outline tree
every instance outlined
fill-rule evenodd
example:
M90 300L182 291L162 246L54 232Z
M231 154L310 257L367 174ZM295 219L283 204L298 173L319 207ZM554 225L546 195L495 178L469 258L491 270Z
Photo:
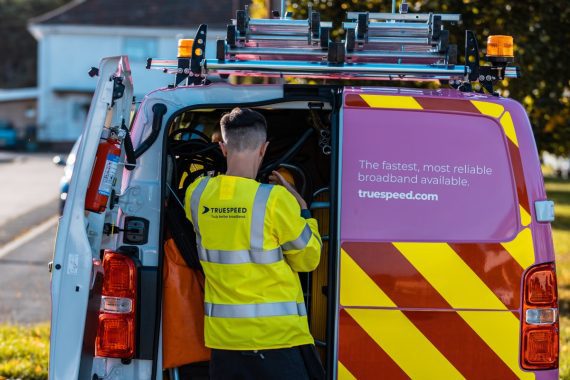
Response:
M37 43L27 30L27 23L30 18L43 14L69 1L70 0L0 0L0 42L0 80L0 88L10 88L36 86L37 77Z
M516 99L524 105L531 121L539 147L560 154L570 154L570 69L566 66L570 60L570 50L566 48L570 39L570 9L566 1L532 0L409 0L410 12L419 12L461 13L463 17L462 25L451 28L451 43L458 43L460 54L463 54L464 38L464 30L469 29L477 31L480 47L484 47L487 37L492 34L505 34L515 36L515 63L520 66L523 78L503 81L500 85L502 94ZM296 18L306 18L309 5L320 12L322 20L333 20L336 38L342 38L341 25L345 12L352 11L391 12L391 0L292 0L289 6Z

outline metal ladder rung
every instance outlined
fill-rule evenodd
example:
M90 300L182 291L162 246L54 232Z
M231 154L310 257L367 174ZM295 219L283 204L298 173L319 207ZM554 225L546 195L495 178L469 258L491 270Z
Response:
M427 14L419 14L409 13L405 14L393 13L369 13L368 16L370 20L382 20L397 21L420 22L424 22L429 21L431 15ZM461 14L433 14L433 16L441 16L441 20L451 22L457 22L461 20ZM358 19L358 15L363 12L347 12L347 19L352 20Z
M300 20L294 19L249 19L248 24L249 27L263 26L282 27L296 26L299 27L310 27L309 19ZM320 21L320 27L332 27L333 22L329 21ZM232 18L232 23L237 26L237 20Z
M250 27L255 26L290 26L309 27L309 19L302 20L292 19L249 19L248 24ZM232 23L237 26L237 20L232 18Z
M389 51L365 52L355 51L347 54L347 57L378 58L407 58L430 59L441 59L445 58L445 55L435 52L411 52L403 51L399 52Z
M281 55L285 56L290 55L295 56L299 55L315 57L327 57L327 53L323 51L320 47L313 50L302 49L294 48L247 48L235 47L237 48L228 48L227 53L231 55L237 55L241 54L246 55Z
M424 23L410 23L398 22L390 23L382 22L384 23L374 22L370 22L368 26L369 30L394 31L410 32L411 31L421 31L429 34L429 28L428 24ZM358 24L355 22L344 22L342 26L346 29L356 29Z
M307 41L307 37L305 33L305 35L294 35L286 34L282 35L270 34L261 34L251 33L253 34L248 34L248 40L254 40L252 41L259 40L276 40L303 41Z
M402 37L368 37L368 43L382 44L393 45L421 45L419 46L427 45L431 45L431 41L427 38Z

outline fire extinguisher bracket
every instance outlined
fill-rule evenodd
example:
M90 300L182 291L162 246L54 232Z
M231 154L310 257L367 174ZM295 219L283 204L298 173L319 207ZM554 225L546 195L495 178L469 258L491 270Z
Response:
M112 80L113 80L113 87L112 102L112 106L114 105L115 101L123 97L125 89L125 85L123 83L123 79L122 77L118 77L114 76Z
M132 215L139 211L143 207L145 198L144 192L142 188L138 186L130 187L122 194L117 196L119 206L124 213L128 215Z

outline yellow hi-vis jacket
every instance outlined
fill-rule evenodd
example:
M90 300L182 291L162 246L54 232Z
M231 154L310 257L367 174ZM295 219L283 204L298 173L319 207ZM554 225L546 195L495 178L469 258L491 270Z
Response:
M262 184L248 178L221 175L213 178L207 177L199 178L189 186L185 198L186 216L192 221L196 233L199 256L205 273L205 345L211 348L231 350L251 350L285 348L314 343L308 327L307 314L298 272L313 271L319 263L322 244L316 220L301 218L300 207L296 200L284 187Z

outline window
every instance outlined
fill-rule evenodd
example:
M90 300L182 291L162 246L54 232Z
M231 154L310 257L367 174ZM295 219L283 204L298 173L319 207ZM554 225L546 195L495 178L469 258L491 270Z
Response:
M129 37L124 38L122 53L127 55L131 61L143 61L150 57L153 57L157 55L158 44L156 39L151 38Z

